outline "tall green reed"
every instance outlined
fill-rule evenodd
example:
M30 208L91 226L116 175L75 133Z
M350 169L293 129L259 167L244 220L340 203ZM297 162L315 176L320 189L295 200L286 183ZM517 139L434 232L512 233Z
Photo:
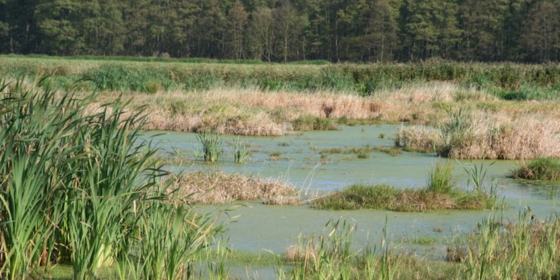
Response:
M9 279L30 278L37 270L39 265L50 267L50 260L61 262L71 260L74 279L94 279L98 267L115 263L120 277L124 279L132 276L129 259L133 252L137 252L146 238L163 238L158 253L167 254L164 268L154 259L142 259L142 267L155 267L158 275L168 279L177 279L204 247L202 241L215 232L209 216L198 217L190 207L180 201L169 201L170 192L157 179L166 173L153 158L156 151L150 148L149 144L140 140L141 128L145 121L144 114L129 115L124 108L126 104L119 101L102 106L101 112L84 112L91 99L78 100L70 93L59 96L54 92L9 87L4 85L0 90L0 187L1 277ZM169 238L160 234L162 228L169 228L163 221L175 221ZM158 224L149 223L158 220Z
M213 132L197 132L197 138L202 146L202 153L204 161L213 163L219 161L221 157L223 145L221 137L217 133Z

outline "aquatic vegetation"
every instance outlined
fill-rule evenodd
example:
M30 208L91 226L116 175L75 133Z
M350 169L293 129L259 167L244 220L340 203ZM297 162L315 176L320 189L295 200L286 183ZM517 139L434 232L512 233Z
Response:
M247 176L236 173L227 173L220 171L197 171L199 172L186 173L169 179L172 185L172 189L178 189L176 196L191 203L210 204L226 204L235 201L242 201L261 200L264 204L283 205L297 205L300 201L300 195L297 190L285 182L278 180L268 180L252 176Z
M517 179L538 180L560 180L560 160L553 158L538 158L527 163L524 161L520 163L520 167L512 171L512 176Z
M205 162L215 163L220 160L222 153L223 146L222 141L220 136L214 132L197 132L197 138L199 142L202 146L202 155Z
M516 221L507 220L500 217L500 213L492 213L489 218L479 223L478 229L464 241L448 249L449 261L460 261L460 272L465 278L490 279L510 279L515 278L530 279L537 275L545 279L552 278L558 275L560 260L560 246L558 241L560 236L560 223L557 217L552 217L544 220L536 218L529 209L520 213Z
M129 261L141 259L142 265L159 270L158 275L169 278L188 272L188 267L198 258L204 242L218 230L212 216L196 214L192 207L173 201L160 189L159 178L167 173L160 169L153 157L156 152L144 141L140 141L140 128L147 118L142 114L128 114L124 104L118 101L105 105L97 112L86 113L85 109L92 98L81 100L70 94L57 95L54 91L44 91L4 85L0 89L0 167L1 202L0 207L1 260L0 277L7 279L21 279L33 277L40 265L48 269L60 263L71 263L74 279L94 279L100 267L113 263L119 267L119 276L124 279L130 279ZM158 236L156 231L169 224L149 225L149 220L155 217L159 220L189 221L174 227L173 236L164 241L174 246L162 248L158 253L167 255L164 264L153 258L132 257L143 243L139 237Z
M238 137L234 147L234 162L237 163L244 163L246 160L250 153L251 152L247 150L247 144L240 140L240 138Z
M426 189L399 189L389 185L380 184L382 185L352 185L340 191L336 191L325 196L315 199L310 202L310 207L321 210L347 210L370 209L377 209L404 212L418 212L434 210L489 209L494 205L494 198L484 193L480 194L461 191L455 191L451 193L442 193Z
M431 191L443 194L449 194L455 191L457 186L457 181L453 174L454 168L452 162L448 160L444 161L440 160L432 168L429 173L427 185L427 189Z
M469 177L468 185L473 184L475 191L480 193L488 191L485 185L484 181L488 170L483 163L479 165L472 163L467 166L463 166L464 171ZM491 195L495 190L491 189L490 191ZM492 166L495 162L488 165Z
M360 147L331 148L328 148L320 150L319 153L323 158L330 154L355 154L359 158L363 159L364 158L369 158L372 152L380 152L388 154L392 156L397 156L402 154L402 150L398 148L394 147L390 147L376 146L374 147L367 145Z
M380 209L405 212L418 212L431 210L488 209L492 208L495 203L495 198L492 194L482 191L469 192L460 190L456 187L457 182L453 174L453 166L448 160L444 163L440 160L432 169L429 174L427 187L422 189L399 189L386 184L372 185L352 185L340 191L336 191L313 200L309 203L312 208L323 210L347 210L370 209Z
M560 246L558 240L560 236L560 223L557 217L542 220L535 217L528 209L520 213L516 222L499 217L501 212L492 212L488 218L479 223L477 229L459 239L456 244L448 246L446 261L439 261L413 256L395 245L392 245L385 234L381 237L381 246L367 246L362 250L357 250L352 247L356 225L350 224L344 220L330 221L326 226L323 235L300 235L296 244L286 251L286 258L293 263L294 269L284 269L280 271L281 279L291 278L300 279L415 279L419 278L434 279L533 279L536 275L545 279L554 278L560 271ZM428 239L424 242L431 244L435 240ZM385 229L390 226L389 222L385 224Z

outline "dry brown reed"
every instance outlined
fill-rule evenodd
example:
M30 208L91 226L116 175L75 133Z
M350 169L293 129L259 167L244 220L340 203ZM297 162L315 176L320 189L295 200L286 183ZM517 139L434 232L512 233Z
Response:
M464 133L450 136L450 139L443 139L442 135L433 129L413 126L400 128L395 137L395 144L408 150L427 152L433 152L435 146L439 153L450 158L465 159L502 159L506 160L523 159L533 159L541 157L560 157L560 139L558 135L560 128L560 120L550 119L544 116L530 115L511 117L501 113L491 113L479 112L473 114L473 118L469 120L470 124L470 129Z
M180 91L154 94L126 93L121 98L131 100L131 105L137 108L144 106L149 114L149 123L144 129L192 132L213 130L221 134L264 136L275 136L287 134L294 128L292 123L301 117L311 117L353 120L366 119L389 123L405 122L425 126L437 127L444 124L449 110L463 108L472 113L472 129L467 137L456 139L453 147L444 153L448 157L467 159L485 158L490 159L530 159L541 156L556 157L560 154L557 134L560 130L560 103L556 101L536 101L516 102L499 100L493 95L474 89L466 89L451 83L430 83L404 86L398 89L382 91L368 97L351 94L322 91L314 92L267 91L251 89L213 89L202 91ZM395 137L396 145L411 151L433 152L435 148L450 144L448 139L440 139L436 129L414 126L401 128ZM120 95L113 92L100 93L98 103L105 103Z
M291 262L310 262L314 259L317 259L318 257L317 253L313 247L314 246L305 246L301 244L297 244L299 245L292 245L287 248L284 255L286 261Z
M402 126L397 132L394 137L395 146L403 148L408 151L415 152L423 152L427 153L434 152L436 147L442 144L439 130L423 126L412 126L406 127Z
M300 199L299 192L285 182L278 180L268 180L254 176L248 176L236 173L228 173L221 171L197 171L170 178L173 182L170 189L178 189L176 195L190 203L197 204L226 204L235 201L243 201L262 200L264 204L277 205L296 205L300 203Z

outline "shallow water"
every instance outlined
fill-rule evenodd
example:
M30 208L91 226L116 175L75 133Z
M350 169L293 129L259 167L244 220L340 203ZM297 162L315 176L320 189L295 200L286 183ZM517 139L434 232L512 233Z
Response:
M233 164L233 144L238 137L224 136L224 155L222 163L211 165L202 163L195 155L201 148L195 134L170 132L166 133L150 132L146 133L157 146L168 151L176 149L183 155L193 160L192 164L167 167L174 171L189 171L203 169L219 169L229 172L239 172L286 180L307 192L325 192L342 188L352 183L376 183L385 182L401 188L420 188L426 185L428 172L438 159L434 154L405 153L395 157L375 151L369 159L357 159L356 155L328 155L326 159L321 159L319 150L329 148L362 147L366 145L392 147L394 142L390 138L400 126L391 125L369 126L343 127L340 131L311 132L279 137L242 137L238 139L247 143L252 151L251 157L246 164ZM430 236L447 243L459 234L472 231L481 220L490 215L490 211L441 211L422 213L404 213L371 210L349 211L325 211L313 210L306 206L266 206L256 202L250 202L223 216L223 221L232 221L227 217L240 216L227 226L230 246L234 249L253 252L269 252L282 253L289 245L294 244L299 233L321 233L328 221L343 218L357 225L356 246L360 247L367 243L380 244L382 229L387 225L388 238L396 245L402 244L409 249L438 258L442 257L445 247L437 244L425 246L416 245L409 240ZM499 185L498 192L509 207L502 212L506 218L515 220L519 212L529 206L537 217L544 218L556 212L556 201L559 195L555 188L557 184L531 184L507 178L508 172L517 165L517 161L459 161L455 166L461 188L469 189L468 178L463 168L471 164L484 164L488 169L486 180L489 186L493 180ZM201 206L203 211L213 211L227 207ZM276 152L281 154L274 159L270 154ZM380 138L381 133L385 135L384 139Z

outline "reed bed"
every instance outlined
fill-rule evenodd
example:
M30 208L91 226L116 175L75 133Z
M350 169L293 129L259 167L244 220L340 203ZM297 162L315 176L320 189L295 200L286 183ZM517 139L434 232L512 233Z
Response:
M70 93L57 96L54 91L24 88L22 83L0 85L0 221L0 277L4 279L27 279L37 277L39 270L48 270L59 264L71 264L74 279L95 279L101 266L113 265L120 279L177 279L192 272L192 264L200 258L202 249L208 245L208 241L220 228L212 215L200 215L191 207L173 200L164 194L158 180L165 173L152 158L156 151L140 140L140 129L146 119L142 113L131 114L126 112L124 104L116 101L101 107L99 111L90 114L84 111L93 98L80 99Z
M499 98L519 100L536 99L558 99L560 68L557 64L535 65L438 62L399 64L370 64L284 65L272 64L242 65L218 63L182 63L178 60L170 60L165 63L154 62L50 59L2 56L0 60L0 73L4 76L45 74L53 76L52 85L60 89L72 82L85 79L89 80L89 89L148 92L183 89L190 90L210 89L221 86L230 87L250 87L265 90L313 91L319 90L351 92L363 95L371 95L386 89L396 89L411 83L424 83L432 81L458 83L465 87L483 88Z
M507 160L522 159L535 159L541 157L560 157L560 139L558 135L560 128L560 122L556 119L548 118L541 115L530 115L511 117L501 114L468 112L468 115L454 120L452 116L448 117L448 121L440 125L439 131L431 128L415 127L402 127L395 136L395 143L398 147L402 147L406 150L432 153L436 151L440 156L459 159L502 159Z
M559 236L560 223L557 217L553 216L547 219L539 219L532 214L529 208L519 213L517 221L512 221L501 218L500 213L493 213L479 225L477 229L466 239L448 250L448 261L457 261L461 263L460 273L467 279L553 279L559 276L560 270L560 247Z
M322 234L299 235L296 244L286 249L285 258L292 264L293 269L282 268L279 272L280 279L536 279L555 279L560 273L559 233L560 225L557 217L538 219L527 209L520 213L516 220L503 219L500 211L493 211L470 233L459 238L448 246L447 255L444 262L416 256L404 249L401 244L391 242L386 231L391 222L386 223L378 245L369 245L358 249L353 244L356 225L343 220L330 221Z
M267 180L253 176L247 176L236 173L226 173L222 171L200 171L196 172L188 173L170 179L172 182L172 189L180 190L175 195L185 200L189 203L208 204L225 204L237 201L244 201L261 200L264 204L275 205L298 205L300 202L300 195L298 191L284 182L279 180Z

